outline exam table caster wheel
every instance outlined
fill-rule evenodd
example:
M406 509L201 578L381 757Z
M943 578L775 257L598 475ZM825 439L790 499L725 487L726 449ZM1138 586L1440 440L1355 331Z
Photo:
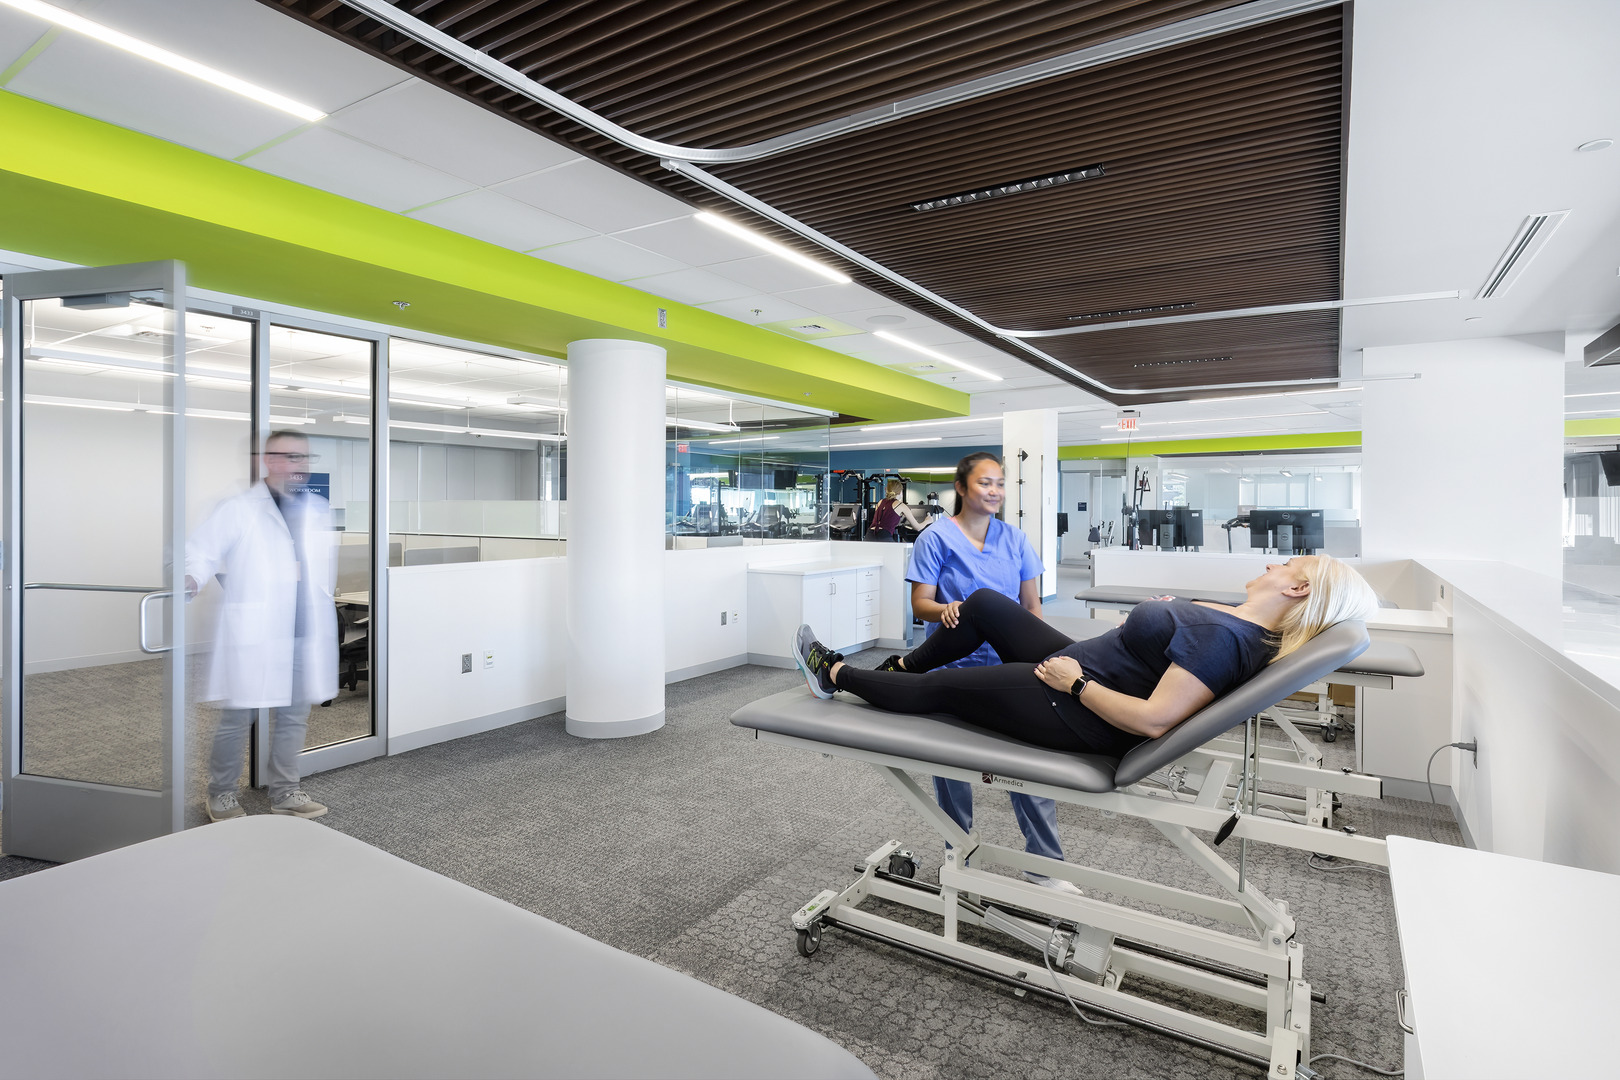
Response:
M1326 728L1323 732L1322 737L1324 742L1329 743L1336 743L1338 736L1338 732L1331 728Z
M822 930L820 922L814 924L808 929L801 929L796 932L796 948L800 955L808 958L814 955L819 949Z
M889 858L888 871L891 875L910 879L915 878L917 871L917 865L914 859L908 854L896 853Z

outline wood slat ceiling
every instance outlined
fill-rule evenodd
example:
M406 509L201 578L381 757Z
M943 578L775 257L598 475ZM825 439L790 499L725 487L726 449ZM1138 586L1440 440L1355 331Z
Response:
M1334 7L1010 90L757 162L709 167L711 172L999 326L1036 330L1075 325L1074 316L1179 303L1199 311L1338 298L1347 11ZM870 0L404 0L398 6L641 135L703 147L746 143L1221 8L1231 0L1011 0L931 3ZM1039 349L1120 389L1336 376L1339 316L1331 313L1115 330L1036 341ZM333 0L260 0L701 207L726 213L819 259L840 261L659 166L497 85ZM1100 164L1106 176L988 201L917 213L909 202ZM857 267L842 266L862 284L1018 356L1005 342Z

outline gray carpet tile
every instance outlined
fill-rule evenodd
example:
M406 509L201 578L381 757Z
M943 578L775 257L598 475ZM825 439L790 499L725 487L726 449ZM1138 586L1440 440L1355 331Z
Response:
M666 727L643 737L609 742L568 737L560 714L311 777L305 789L334 808L322 823L620 948L654 959L807 1025L851 1049L882 1076L926 1080L1003 1075L1039 1077L1248 1077L1253 1068L1137 1029L1084 1026L1062 1003L1014 996L1009 988L831 929L814 958L798 956L788 916L818 891L852 881L854 862L890 838L904 840L917 854L923 879L936 875L943 849L873 768L757 741L726 721L741 704L798 683L796 672L743 666L668 687ZM1308 978L1329 1000L1313 1009L1314 1051L1344 1053L1387 1066L1399 1063L1403 1047L1392 1004L1402 972L1387 877L1367 869L1312 870L1304 853L1251 845L1247 870L1270 896L1287 900L1300 923ZM1058 830L1071 860L1204 892L1206 881L1147 824L1060 805ZM1445 810L1422 803L1347 799L1339 821L1373 837L1398 832L1461 841ZM984 840L1022 846L1008 800L997 793L978 802L978 826ZM1164 987L1142 986L1138 992L1253 1027L1260 1017ZM1330 767L1353 762L1353 739L1323 747ZM881 913L928 926L927 917L886 906ZM873 667L887 654L873 649L850 662ZM263 813L263 795L247 793L243 805ZM1326 1062L1326 1075L1355 1075L1347 1066Z

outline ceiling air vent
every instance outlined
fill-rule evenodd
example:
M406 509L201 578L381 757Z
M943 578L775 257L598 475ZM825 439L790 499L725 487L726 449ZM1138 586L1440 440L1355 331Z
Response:
M797 333L809 335L818 334L825 334L833 332L833 328L815 323L803 323L790 326L789 329Z
M1544 246L1571 211L1563 210L1528 216L1516 232L1499 259L1488 275L1475 299L1488 299L1505 293Z

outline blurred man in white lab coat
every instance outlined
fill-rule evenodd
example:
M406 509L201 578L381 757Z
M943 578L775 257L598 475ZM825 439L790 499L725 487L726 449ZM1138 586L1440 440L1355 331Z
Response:
M204 700L219 702L221 715L210 758L207 811L213 822L243 816L237 789L250 729L260 708L271 708L268 782L272 813L312 818L328 812L301 789L298 768L311 705L336 697L338 644L335 604L335 539L328 500L305 489L310 459L308 438L294 431L276 431L266 439L261 482L220 504L187 542L185 565L188 598L217 576L224 593Z

